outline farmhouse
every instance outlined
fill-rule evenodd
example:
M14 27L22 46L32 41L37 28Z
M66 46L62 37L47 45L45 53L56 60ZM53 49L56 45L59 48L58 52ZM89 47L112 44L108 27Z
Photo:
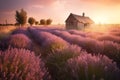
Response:
M88 17L85 16L85 13L82 14L82 16L70 13L69 17L67 18L65 22L66 22L66 29L76 29L80 30L85 28L85 27L89 26L95 22L93 21Z

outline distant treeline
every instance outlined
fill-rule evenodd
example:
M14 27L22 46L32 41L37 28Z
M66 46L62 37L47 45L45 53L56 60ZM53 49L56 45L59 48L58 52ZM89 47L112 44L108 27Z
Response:
M8 24L7 21L7 19L4 24L0 24L0 26L22 26L27 25L27 23L31 25L31 26L34 25L48 25L52 24L52 19L49 18L45 19L41 19L38 21L33 17L27 17L27 12L23 9L19 10L21 11L16 10L15 19L16 19L16 23L14 24Z
M0 26L15 26L15 24L0 24Z
M52 23L52 19L47 18L49 19L40 19L40 21L35 21L37 20L33 17L27 17L27 12L23 9L22 8L19 12L17 9L15 16L16 20L16 24L15 25L23 26L24 25L27 23L29 23L31 26L35 24L36 25L50 25Z

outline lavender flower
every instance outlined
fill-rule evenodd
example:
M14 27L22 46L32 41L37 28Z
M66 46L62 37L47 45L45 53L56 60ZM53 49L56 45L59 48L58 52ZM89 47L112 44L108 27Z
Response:
M119 65L120 57L120 45L111 41L98 41L98 40L87 37L83 37L73 34L68 33L67 31L62 31L56 30L52 32L54 34L62 38L72 44L74 44L78 45L83 49L90 53L94 54L95 52L96 54L100 53L104 55L106 55L110 58L117 62Z
M4 52L0 51L0 79L3 80L43 80L44 73L42 69L41 70L42 62L39 58L40 57L36 57L33 52L31 52L28 50L22 49L12 48L10 49L9 49L5 51Z
M119 70L114 62L112 62L112 60L105 56L99 55L97 56L93 55L93 56L90 54L86 54L88 53L84 52L77 58L72 58L69 60L68 61L66 65L66 75L69 75L63 79L66 80L102 80L100 79L107 80L118 80L120 79L119 74L120 74L120 70Z
M32 42L31 41L26 35L22 34L13 34L15 35L11 35L8 42L11 47L22 48L31 49L32 45Z
M65 72L64 68L66 67L64 67L68 59L73 58L79 56L81 52L81 48L75 45L70 45L72 46L69 46L61 50L56 51L52 54L49 54L48 58L47 56L46 66L48 67L48 71L49 71L51 75L54 80L67 80L62 78L64 77L62 76L66 77L66 76L64 72Z
M120 37L115 36L111 35L102 35L104 36L100 36L96 39L102 41L108 40L106 41L111 41L115 42L120 43Z
M48 32L43 31L34 29L30 29L30 31L33 36L33 37L36 41L37 42L39 43L42 48L44 52L44 56L48 55L49 54L45 54L48 53L53 52L58 49L62 49L67 46L69 45L69 43L59 37L56 36Z
M23 28L18 29L14 30L11 34L23 34L28 35L27 29Z
M72 34L78 35L84 37L86 37L87 36L85 32L80 31L76 30L69 30L68 32Z

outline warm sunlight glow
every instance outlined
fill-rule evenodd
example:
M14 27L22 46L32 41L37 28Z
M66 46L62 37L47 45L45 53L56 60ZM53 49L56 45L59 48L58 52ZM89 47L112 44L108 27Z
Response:
M98 24L105 24L109 23L107 18L103 16L102 17L100 16L95 18L95 23Z
M0 24L6 24L6 20L8 24L15 24L16 22L15 16L15 12L16 10L20 10L22 7L27 13L27 18L32 17L34 17L39 23L40 19L45 19L49 18L53 20L52 24L65 24L65 21L69 15L71 13L79 15L82 15L83 11L84 12L86 17L88 17L93 20L96 24L120 24L120 0L0 0ZM7 4L7 6L5 5L2 4ZM8 6L10 7L7 7Z

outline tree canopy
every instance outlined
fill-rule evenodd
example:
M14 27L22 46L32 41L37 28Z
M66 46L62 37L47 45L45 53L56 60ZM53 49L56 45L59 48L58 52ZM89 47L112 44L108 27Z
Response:
M16 11L16 16L15 14L17 24L22 25L22 26L26 24L27 20L27 12L25 10L21 9L20 11Z
M40 22L41 25L45 25L46 24L46 20L45 19L41 19Z
M49 25L53 22L52 21L51 19L47 19L46 22L47 25Z
M51 19L44 20L46 19L41 19L40 22L41 25L49 25L53 22L52 21Z
M35 23L35 19L32 17L31 16L28 20L28 22L31 26Z

